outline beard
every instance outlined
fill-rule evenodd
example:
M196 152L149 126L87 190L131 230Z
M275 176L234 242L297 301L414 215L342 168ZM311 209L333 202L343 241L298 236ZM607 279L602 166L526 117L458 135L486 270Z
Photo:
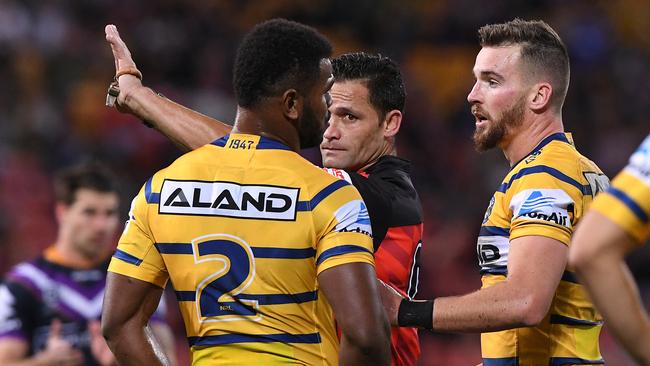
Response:
M303 149L315 147L321 144L325 123L325 116L319 118L314 110L310 106L305 106L303 115L299 121L299 128L300 148Z
M485 115L489 121L485 126L478 128L474 131L473 138L475 149L480 152L486 151L499 145L510 131L522 124L525 111L525 96L523 96L518 100L508 109L501 113L501 115L493 119L489 115Z

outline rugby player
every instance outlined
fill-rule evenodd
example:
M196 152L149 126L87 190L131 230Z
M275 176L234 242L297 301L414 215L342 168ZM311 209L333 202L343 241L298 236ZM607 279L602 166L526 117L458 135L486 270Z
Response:
M414 297L417 291L422 231L422 213L420 201L410 179L410 163L396 156L395 137L401 125L404 110L405 92L400 72L396 64L387 57L362 53L343 54L332 60L334 83L331 90L330 120L320 145L324 165L330 173L351 183L357 188L367 205L372 227L377 277L395 288L403 295ZM124 75L120 80L120 94L117 101L118 109L130 112L164 134L184 150L195 149L229 133L230 126L176 104L143 86L139 79L131 75ZM415 365L420 353L417 330L413 328L393 328L391 340L392 365ZM115 59L116 69L137 69L128 49L117 33L108 37Z
M110 265L102 324L105 337L121 365L164 364L146 330L146 323L166 281L170 278L179 300L194 364L269 365L288 363L335 365L385 365L390 361L389 329L376 286L370 223L364 202L353 185L329 175L297 155L298 149L319 143L332 83L329 42L312 28L285 20L270 20L259 25L246 35L238 50L234 69L234 86L238 104L236 121L230 134L185 155L148 180L133 202L130 218ZM117 72L120 85L138 70L118 67ZM107 39L117 36L115 27L107 26ZM332 314L341 330L340 348Z
M103 168L95 163L68 168L57 175L54 183L56 203L55 213L59 226L57 241L36 259L16 265L7 275L4 285L0 286L0 362L3 366L18 365L116 365L116 360L100 333L99 321L109 259L114 247L113 240L118 223L118 196L112 176ZM158 339L162 341L170 360L174 358L174 348L173 337L167 325L161 321L162 307L157 313L152 326Z
M607 322L608 327L617 339L640 365L650 366L650 323L648 313L643 307L637 287L626 263L624 257L650 238L650 226L648 217L650 216L650 135L631 157L627 166L614 179L610 188L596 198L591 208L582 221L573 238L569 258L570 265L575 266L578 275L596 305Z
M477 56L473 71L476 81L468 97L476 127L473 138L478 151L499 147L512 167L491 199L480 229L477 246L483 286L480 290L462 296L442 297L429 301L410 301L402 298L385 286L381 288L390 321L403 326L418 326L442 332L482 332L481 339L483 365L588 365L604 363L599 351L598 341L602 320L571 268L567 267L568 249L573 231L597 193L607 187L609 182L598 167L576 150L571 135L563 131L562 108L569 82L569 62L567 50L556 32L544 22L516 20L501 24L487 25L479 29L481 49Z

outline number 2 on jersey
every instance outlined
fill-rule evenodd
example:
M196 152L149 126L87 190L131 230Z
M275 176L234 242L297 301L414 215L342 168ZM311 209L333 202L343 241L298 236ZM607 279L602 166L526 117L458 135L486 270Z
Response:
M237 296L249 286L255 275L255 264L251 248L242 239L226 234L216 234L198 238L193 241L195 263L219 267L219 269L203 279L197 286L197 307L201 318L212 318L205 321L224 321L241 320L245 317L256 316L257 301L237 299Z

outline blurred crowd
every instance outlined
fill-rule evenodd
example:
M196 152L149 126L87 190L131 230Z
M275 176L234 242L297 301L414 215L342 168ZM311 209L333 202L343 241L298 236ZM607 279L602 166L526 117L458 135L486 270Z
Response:
M113 61L103 33L105 23L116 24L144 75L145 84L166 96L223 121L233 121L235 108L231 84L232 59L241 36L257 22L273 17L283 17L310 24L332 39L336 54L361 50L388 55L401 65L407 91L405 120L398 141L398 153L414 163L413 177L425 210L425 235L419 298L458 294L478 288L481 284L475 257L475 241L488 200L509 168L500 152L475 153L471 140L474 124L465 98L473 83L471 70L478 48L476 32L481 25L518 18L546 20L565 40L571 57L571 82L564 110L565 130L572 132L578 149L598 163L607 174L613 177L650 129L645 121L650 112L650 3L644 0L577 1L573 0L489 1L467 0L394 0L324 1L308 0L244 1L210 0L187 2L178 0L142 1L112 0L65 1L3 0L0 4L0 167L0 275L16 262L36 255L55 240L51 175L57 169L80 161L96 159L108 164L120 179L124 219L130 200L148 177L181 154L172 144L131 117L104 106L106 88L114 73ZM422 365L475 365L480 359L478 335L437 335L422 332ZM650 301L650 249L642 249L630 262L645 298ZM612 365L625 365L628 361L606 332L601 343L606 361ZM182 326L176 319L178 341L184 342Z

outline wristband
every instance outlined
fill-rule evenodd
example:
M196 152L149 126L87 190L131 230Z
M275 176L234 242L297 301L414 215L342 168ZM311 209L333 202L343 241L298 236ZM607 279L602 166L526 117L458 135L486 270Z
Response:
M128 74L136 77L141 80L142 80L142 73L135 67L128 67L118 70L115 76L115 80L118 80L120 76Z
M434 302L433 300L421 301L414 301L406 299L403 299L400 304L398 311L398 325L401 327L417 327L432 330L433 326L433 310Z

